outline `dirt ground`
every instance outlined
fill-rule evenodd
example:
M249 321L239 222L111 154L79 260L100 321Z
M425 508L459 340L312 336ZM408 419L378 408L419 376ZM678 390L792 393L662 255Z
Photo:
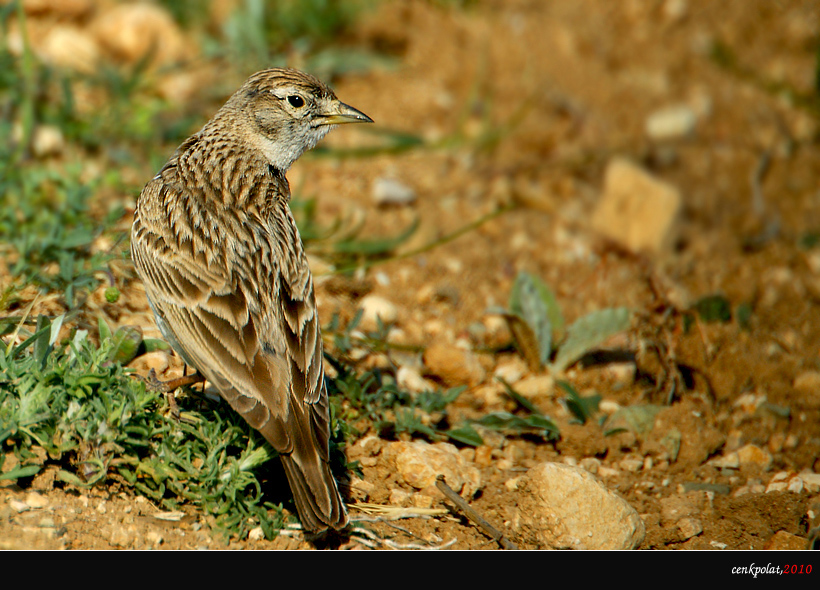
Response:
M562 428L557 443L510 435L488 451L464 449L461 455L480 468L482 489L469 503L521 548L538 548L536 542L514 526L515 493L508 482L544 460L594 466L600 479L639 512L647 531L640 549L803 549L820 502L817 486L796 484L795 475L820 473L820 248L806 243L820 232L820 155L817 74L820 33L820 2L759 0L713 1L496 0L465 3L386 1L356 29L355 43L389 52L399 59L395 68L342 77L334 85L338 95L388 129L420 133L432 141L460 134L454 145L343 161L304 157L289 173L291 185L318 199L319 220L363 216L369 236L391 236L418 217L421 226L406 250L423 245L507 204L517 207L436 250L378 266L352 279L319 279L319 302L324 323L335 313L349 320L365 294L381 295L396 306L398 341L470 349L480 362L476 378L464 384L421 366L426 377L445 386L469 385L450 410L452 422L510 408L493 374L500 368L521 365L515 351L486 352L510 339L505 327L487 308L505 305L518 271L528 271L552 287L569 322L593 310L624 305L633 310L632 329L609 347L631 354L625 363L570 367L563 377L583 393L598 392L608 408L664 402L674 385L674 401L660 413L652 433L604 435L599 424L573 425L554 385L535 392L530 399ZM152 504L116 488L77 493L38 477L33 488L0 487L0 545L6 548L225 548L209 531L207 520L193 510L172 521L157 521ZM605 167L616 156L626 157L681 192L682 206L667 246L652 254L632 254L596 234L590 222L602 193ZM447 516L369 526L376 535L402 543L444 545L457 549L495 549L499 546L462 518ZM365 451L351 441L348 450L362 461L369 501L388 504L394 488L405 488L380 450L389 440ZM672 105L685 105L697 116L694 129L684 136L662 141L647 135L646 122L651 113ZM684 324L684 313L699 299L718 293L734 311L731 321ZM414 204L379 208L371 195L375 180L390 177L415 190ZM231 541L230 548L308 548L297 533L272 540ZM367 130L343 128L324 140L332 146L357 147L374 142ZM687 534L669 512L683 505L702 527ZM680 451L672 458L659 443L673 424L680 433ZM122 292L138 311L142 293L136 279ZM481 141L486 123L503 131L494 142ZM331 546L364 547L355 540L343 539ZM523 367L519 384L536 376ZM740 450L743 461L731 465L732 453ZM716 46L734 58L716 59ZM12 499L32 508L18 513ZM176 360L166 376L181 369ZM433 508L448 504L436 496Z

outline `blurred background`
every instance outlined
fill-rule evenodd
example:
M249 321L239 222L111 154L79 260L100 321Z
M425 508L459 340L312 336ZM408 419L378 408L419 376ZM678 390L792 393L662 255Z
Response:
M183 0L118 2L113 0L4 0L0 5L0 309L5 346L19 345L21 319L66 317L60 339L84 329L96 343L100 318L114 331L130 325L148 339L160 338L128 256L128 234L137 194L184 139L199 129L251 73L275 65L303 69L330 83L341 100L367 113L377 124L337 130L290 170L292 205L311 257L328 350L360 371L378 371L409 392L466 386L441 424L443 405L410 427L388 412L394 431L378 430L360 409L346 443L351 447L369 431L391 441L401 434L434 440L456 423L501 411L521 412L506 393L508 385L560 425L560 442L545 446L520 437L471 456L482 468L590 458L625 474L616 486L646 518L646 547L739 548L777 542L805 546L808 508L820 491L820 139L820 2L813 0ZM670 525L661 501L691 481L720 487L721 508L688 537ZM604 436L600 425L622 407L656 406L677 434L656 426L655 443L628 424L620 435ZM153 367L163 378L181 375L181 361L163 350L126 360L142 375ZM593 420L579 419L568 407L559 381L596 400ZM571 347L572 322L591 316L597 337ZM514 502L499 492L492 509ZM732 529L721 518L743 512ZM388 492L375 490L368 498L386 500ZM674 454L658 442L670 435ZM540 293L532 305L522 293Z

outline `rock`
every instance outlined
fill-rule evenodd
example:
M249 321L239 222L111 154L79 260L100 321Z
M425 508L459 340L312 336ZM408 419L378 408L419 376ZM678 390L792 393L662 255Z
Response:
M11 497L8 501L8 504L11 509L18 513L22 513L31 510L31 506L24 502Z
M645 527L638 513L624 500L610 491L594 477L581 468L553 463L543 463L531 469L521 479L518 505L521 527L528 529L525 533L538 542L541 547L581 549L634 549L640 545L645 535Z
M158 547L162 544L164 540L161 534L155 531L150 531L145 534L145 540L153 547Z
M519 381L528 370L527 366L523 359L517 356L498 363L493 372L493 376L504 380L510 384L514 384Z
M698 503L693 497L681 495L674 495L660 500L661 520L661 524L665 527L669 527L677 524L683 519L696 516L700 514L702 510Z
M389 499L388 501L390 505L397 506L407 506L411 503L413 494L405 490L396 488L390 490Z
M772 465L772 456L766 451L755 445L749 444L737 450L737 453L741 469L756 468L766 470Z
M702 523L699 519L687 517L678 521L678 527L683 541L698 535L703 532L703 527Z
M93 73L97 68L100 57L100 48L95 38L85 31L76 27L68 25L55 25L47 34L40 45L38 53L46 63L59 68L64 68L87 74Z
M32 152L35 156L40 158L59 154L65 149L65 140L61 130L57 127L50 125L38 125L34 130L31 144Z
M430 444L422 441L406 442L390 443L386 451L387 455L395 458L397 473L408 484L416 489L421 490L435 485L436 477L440 474L444 475L447 485L466 498L471 498L481 487L481 477L478 469L464 460L455 446L448 443Z
M663 4L663 14L666 19L671 22L676 22L681 20L686 17L688 10L688 5L686 0L666 0Z
M45 497L40 494L36 492L32 492L26 495L25 503L32 508L37 508L37 509L46 507L48 505L48 501Z
M360 501L366 501L368 497L376 491L376 485L370 482L360 479L357 477L352 477L350 483L350 488L353 498L354 499Z
M396 376L396 380L398 385L411 391L417 393L425 391L432 391L436 390L435 384L428 380L423 378L417 370L412 367L403 366L398 369Z
M799 373L794 381L793 385L795 389L802 397L806 405L811 408L816 408L820 407L820 372L813 370L809 370Z
M159 350L146 353L134 359L128 366L136 370L138 374L146 377L152 368L158 377L169 368L170 362L169 352Z
M398 313L396 306L388 300L382 297L375 295L368 295L361 300L359 307L362 311L362 317L360 325L361 329L371 331L377 329L377 318L380 318L383 324L391 324L397 321Z
M636 459L628 458L620 461L618 465L623 471L630 472L636 472L640 471L643 467L644 463L642 459Z
M816 473L805 472L800 474L800 478L801 478L807 491L813 494L820 492L820 474Z
M486 378L486 373L475 354L469 351L454 347L441 344L435 344L427 349L424 355L424 362L429 371L450 386L454 386L467 384L472 386L480 383Z
M537 375L522 379L516 383L514 388L516 392L529 399L533 399L542 396L551 396L555 388L555 378L551 375Z
M248 540L256 542L256 541L260 541L265 538L264 532L261 526L260 527L256 527L250 530L248 534Z
M672 243L677 218L681 205L681 197L678 189L656 178L635 164L622 159L615 159L608 165L605 175L603 195L593 213L592 226L594 230L633 252L647 251L654 254L660 251Z
M381 177L375 180L372 189L372 197L376 204L381 205L405 205L412 204L416 199L415 191L411 188L394 179Z
M168 65L183 59L187 53L187 42L179 28L167 10L159 6L145 3L118 4L101 13L93 22L91 28L99 44L115 58L129 64L134 64L150 55L152 65Z
M650 114L646 121L645 128L646 133L649 138L656 141L663 141L677 139L693 134L698 119L692 108L686 105L675 105L660 109Z
M790 533L781 529L775 533L763 547L764 550L785 550L798 551L806 549L806 539Z
M723 456L717 457L709 461L708 464L720 469L739 469L740 465L740 459L737 452L731 452Z

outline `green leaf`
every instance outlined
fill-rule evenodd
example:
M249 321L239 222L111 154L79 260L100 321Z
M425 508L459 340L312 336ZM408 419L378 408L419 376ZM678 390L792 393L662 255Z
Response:
M32 476L40 472L41 466L37 465L28 465L15 468L5 473L0 474L0 480L14 480Z
M505 412L497 412L483 417L473 422L489 428L497 430L528 431L543 431L545 438L550 439L556 438L559 433L559 429L557 425L548 418L541 415L532 415L524 418Z
M720 322L725 323L731 321L732 316L731 305L727 298L721 295L711 295L702 298L695 303L692 308L704 322Z
M502 383L507 393L513 400L530 413L540 415L542 414L532 402L513 389L505 379L498 377L498 381Z
M34 358L41 363L45 363L46 358L50 351L51 347L50 343L51 329L51 323L48 317L44 315L40 315L37 320L36 331L39 335L34 342Z
M101 342L112 337L112 333L110 328L104 319L100 316L98 319L98 327L100 343Z
M561 344L551 369L559 372L564 370L590 350L604 341L611 336L629 328L630 322L630 311L626 308L611 308L593 312L579 319L569 327L566 340Z
M468 424L466 424L458 428L444 432L448 437L458 442L476 447L484 444L483 438L479 434L473 427Z
M53 346L56 342L59 336L60 330L65 319L65 314L61 314L55 318L51 325L49 340L48 342L49 346Z
M563 389L567 394L565 401L567 408L582 424L593 418L598 411L599 405L602 398L597 393L590 396L581 396L573 386L566 381L558 380L557 385Z
M552 309L557 309L553 296L541 281L525 272L519 272L510 295L509 307L512 314L523 319L532 331L538 346L538 367L542 366L548 361L552 348L552 336L553 326L550 315L550 303L554 304Z

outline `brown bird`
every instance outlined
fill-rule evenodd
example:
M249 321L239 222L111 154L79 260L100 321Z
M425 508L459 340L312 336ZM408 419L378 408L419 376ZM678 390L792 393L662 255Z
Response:
M285 174L293 162L337 124L373 121L365 114L339 101L326 85L310 75L291 69L270 69L253 74L202 129L187 140L142 191L138 200L131 235L131 254L161 332L184 361L214 385L225 400L279 452L303 527L310 532L343 528L349 520L329 464L329 407L323 368L323 349L311 274L298 230L288 205L290 193Z

